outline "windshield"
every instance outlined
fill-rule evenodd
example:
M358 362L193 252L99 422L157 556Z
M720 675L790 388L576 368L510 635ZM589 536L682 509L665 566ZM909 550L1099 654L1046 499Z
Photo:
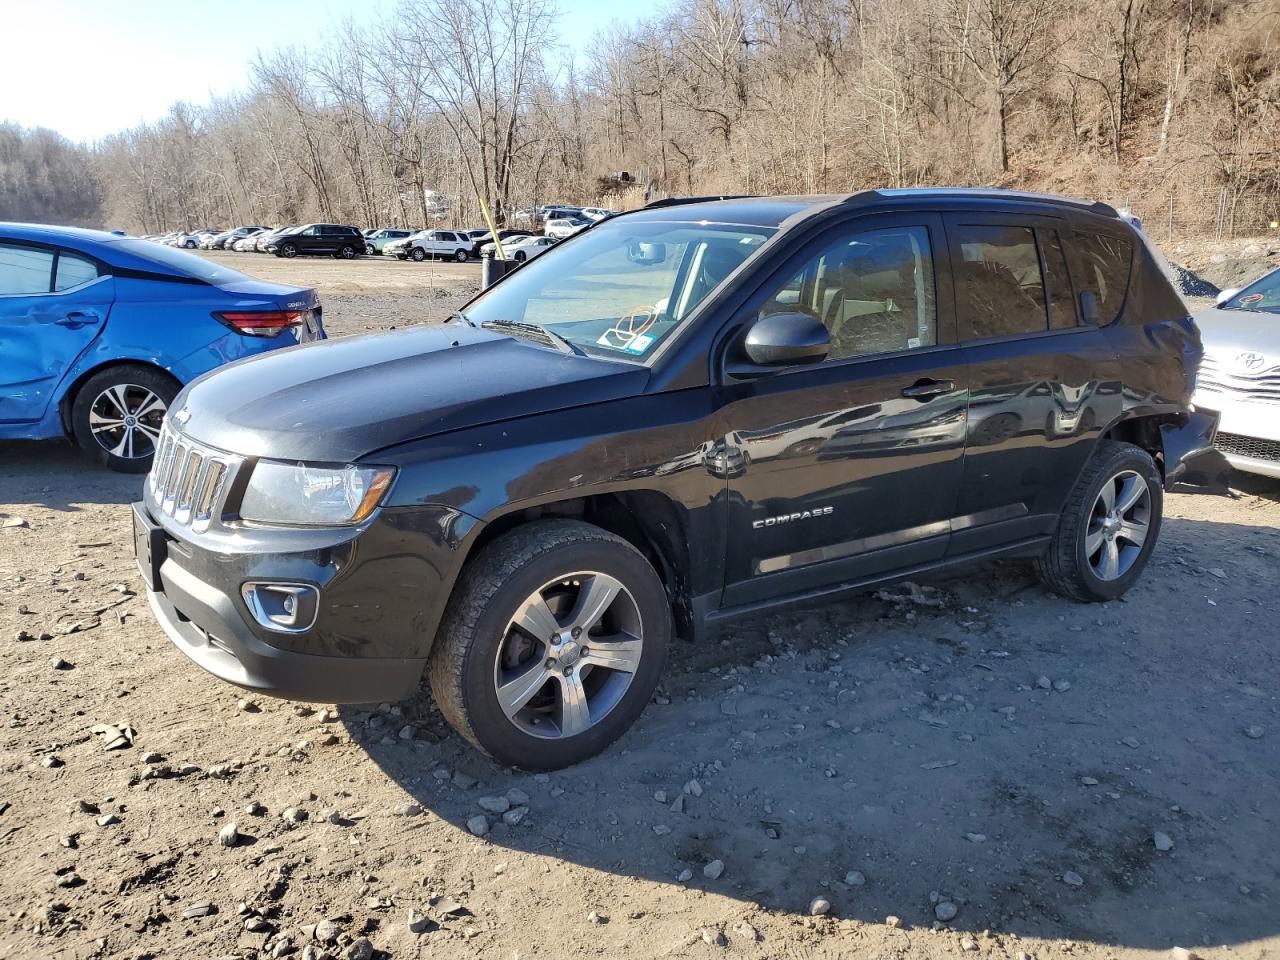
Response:
M213 284L218 284L235 280L245 279L245 275L217 264L198 255L174 248L163 246L136 238L121 238L110 241L112 247L122 250L140 259L148 261L162 268L162 272L193 278Z
M477 324L512 321L544 326L589 354L641 361L755 250L774 232L772 228L714 224L636 221L623 218L600 224L574 238L566 249L550 249L467 306L467 317Z
M1274 270L1254 283L1246 287L1222 305L1222 309L1280 313L1280 270Z

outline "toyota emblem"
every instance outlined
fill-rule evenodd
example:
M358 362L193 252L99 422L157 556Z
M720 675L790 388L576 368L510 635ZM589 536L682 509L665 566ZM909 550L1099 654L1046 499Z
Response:
M1251 371L1256 370L1262 367L1265 361L1265 357L1259 353L1250 351L1246 351L1237 355L1236 360L1237 365L1243 369Z

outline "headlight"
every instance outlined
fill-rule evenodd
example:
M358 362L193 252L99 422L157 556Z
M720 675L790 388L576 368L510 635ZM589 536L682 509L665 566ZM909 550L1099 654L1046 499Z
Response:
M366 467L351 465L336 468L262 460L254 468L241 502L240 515L244 520L283 525L341 525L358 523L369 516L382 500L395 474L392 467Z

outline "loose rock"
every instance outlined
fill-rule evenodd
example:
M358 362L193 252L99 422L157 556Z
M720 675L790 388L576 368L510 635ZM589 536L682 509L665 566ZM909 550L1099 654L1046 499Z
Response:
M725 866L722 860L715 859L704 866L703 871L704 876L712 880L718 879L724 872Z
M814 916L821 916L826 914L831 910L831 905L829 901L822 897L815 897L811 902L809 906L809 915Z
M218 839L220 844L225 847L235 847L239 841L240 836L235 823L231 822L221 829L218 834Z
M478 837L482 837L488 834L489 830L489 824L487 818L483 815L475 815L467 820L466 825L469 832Z
M1082 876L1073 871L1066 871L1062 877L1062 881L1069 886L1080 887L1084 885L1084 880Z
M489 813L500 814L506 812L511 806L510 800L503 796L486 796L478 799L476 804Z
M1153 843L1156 849L1161 852L1167 852L1173 849L1174 843L1172 839L1168 834L1161 831L1153 831Z
M958 913L958 908L955 903L948 901L942 901L935 906L934 913L937 920L946 923L954 919Z

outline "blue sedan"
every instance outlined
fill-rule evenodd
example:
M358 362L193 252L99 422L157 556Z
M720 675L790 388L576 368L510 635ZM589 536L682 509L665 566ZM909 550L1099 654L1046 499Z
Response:
M114 470L142 473L149 469L166 409L184 384L225 363L325 337L316 291L259 281L192 254L137 239L91 230L0 222L0 439L69 438L96 460Z

